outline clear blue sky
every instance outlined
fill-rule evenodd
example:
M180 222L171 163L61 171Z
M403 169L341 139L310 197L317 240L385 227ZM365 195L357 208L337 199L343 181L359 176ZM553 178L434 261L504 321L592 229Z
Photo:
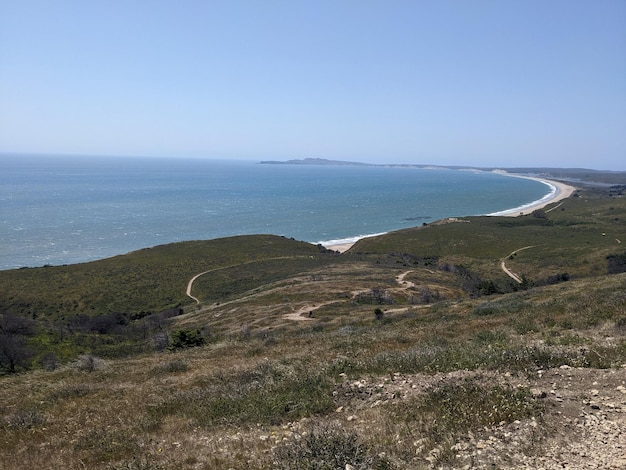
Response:
M313 157L370 162L489 166L554 166L626 170L626 0L417 1L179 0L0 0L0 152L201 157L243 159L283 159Z

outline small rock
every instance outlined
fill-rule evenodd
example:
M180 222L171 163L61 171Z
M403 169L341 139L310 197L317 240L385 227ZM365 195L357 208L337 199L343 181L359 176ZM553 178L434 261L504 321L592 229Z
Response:
M344 408L345 407L341 406L339 407L334 411L338 413L339 413L343 412Z
M547 395L548 394L544 391L537 389L531 389L530 391L533 397L536 398L545 398Z
M358 418L354 415L352 415L348 417L347 420L349 421L353 421L357 419Z

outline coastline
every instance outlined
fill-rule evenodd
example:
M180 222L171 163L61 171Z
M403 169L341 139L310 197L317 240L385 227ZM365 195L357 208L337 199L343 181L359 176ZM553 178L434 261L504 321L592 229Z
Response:
M542 199L514 208L486 215L491 216L500 216L515 217L523 215L545 207L549 204L558 202L569 197L575 192L577 188L558 181L543 178L526 176L504 172L501 174L513 177L529 179L543 183L551 188L551 192Z
M551 191L540 200L534 201L522 206L490 214L485 214L488 216L497 216L516 217L524 215L545 207L550 204L561 201L569 197L575 192L577 188L558 181L509 173L502 170L500 173L507 176L529 179L540 182L550 187ZM375 234L353 239L355 241L350 241L335 243L331 241L326 244L320 243L326 248L343 253L352 247L358 240L372 236L383 235L381 234Z

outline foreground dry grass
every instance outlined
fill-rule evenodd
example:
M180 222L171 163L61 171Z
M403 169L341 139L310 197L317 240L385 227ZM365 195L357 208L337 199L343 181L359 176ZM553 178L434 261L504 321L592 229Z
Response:
M411 305L410 298L445 281L429 270L397 269L350 276L351 283L341 283L346 273L340 267L270 285L225 304L205 306L179 320L181 326L206 327L220 332L206 347L112 361L88 357L54 371L37 371L3 378L0 394L0 468L216 469L223 468L465 468L623 468L626 421L626 275L605 276L489 298L467 299L451 288L429 307ZM380 286L380 277L401 305L383 306L384 318L376 320L373 305L356 302L357 293ZM305 307L320 306L309 321L294 321L284 317Z

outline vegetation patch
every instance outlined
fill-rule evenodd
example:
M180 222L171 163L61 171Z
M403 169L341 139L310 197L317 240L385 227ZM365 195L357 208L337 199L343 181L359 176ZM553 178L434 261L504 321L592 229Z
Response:
M542 418L544 407L526 388L515 388L508 385L494 385L478 376L457 380L446 379L430 387L424 396L417 397L401 404L389 406L386 410L388 417L403 439L414 442L417 451L423 458L431 457L433 463L451 465L455 460L454 444L471 432L496 425L500 425L530 418Z
M199 329L192 330L180 329L182 330L177 330L171 333L170 338L170 342L169 349L172 350L182 349L201 346L205 344L205 340L201 333Z
M277 446L273 452L275 469L284 470L332 470L349 468L354 470L379 469L391 468L390 464L384 459L375 454L359 437L355 432L349 432L336 425L320 425L310 428L301 435Z
M210 379L202 386L178 392L157 406L152 415L160 419L172 415L184 416L201 426L234 425L257 423L276 424L309 416L324 414L334 409L334 404L332 396L333 384L325 375L318 373L285 366L280 364L263 364L256 368L227 379L217 376Z

